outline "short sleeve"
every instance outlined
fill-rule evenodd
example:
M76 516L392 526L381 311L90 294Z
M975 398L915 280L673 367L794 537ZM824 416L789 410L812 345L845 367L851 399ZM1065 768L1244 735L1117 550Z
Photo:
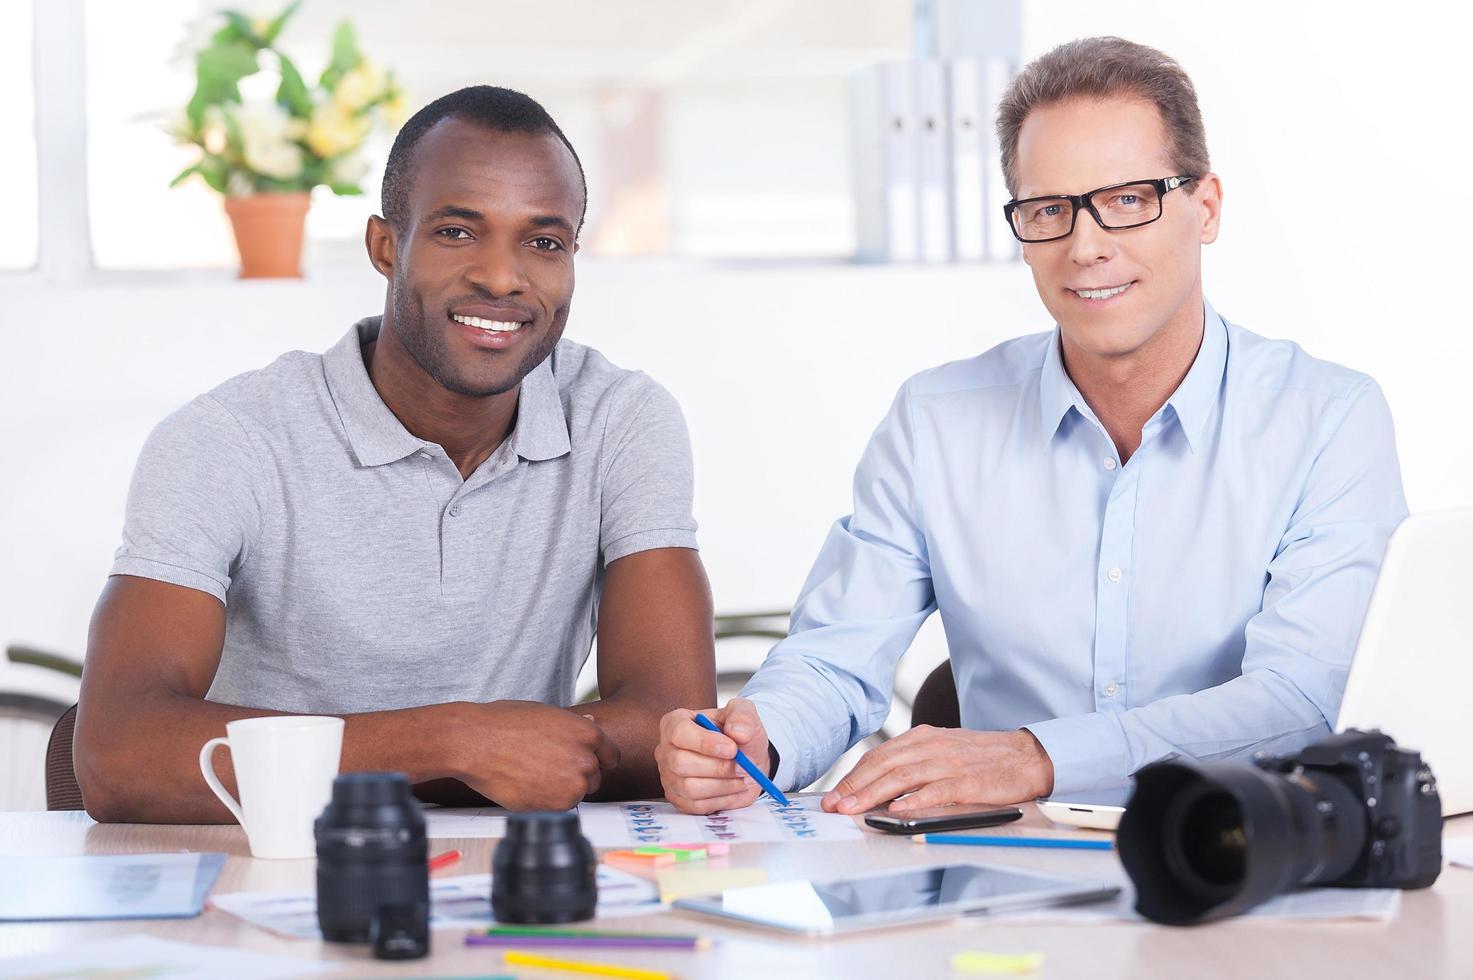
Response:
M150 434L139 456L127 498L122 541L109 574L149 578L206 592L225 603L232 579L247 559L260 530L259 479L261 468L246 428L215 398L205 394L164 419Z
M622 383L613 400L605 433L602 467L600 548L605 565L636 552L660 548L696 548L696 523L693 517L693 464L688 432L679 406L669 392L643 374L634 373Z

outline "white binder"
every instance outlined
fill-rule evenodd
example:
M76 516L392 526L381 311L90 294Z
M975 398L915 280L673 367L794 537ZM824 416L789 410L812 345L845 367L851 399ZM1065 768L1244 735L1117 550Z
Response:
M851 132L854 192L858 236L857 257L865 261L912 262L918 258L920 241L917 187L917 151L913 61L884 61L857 72L851 80Z

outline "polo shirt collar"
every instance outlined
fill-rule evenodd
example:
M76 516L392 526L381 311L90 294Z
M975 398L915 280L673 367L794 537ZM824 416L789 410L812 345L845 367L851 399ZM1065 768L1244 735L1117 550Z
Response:
M325 379L351 449L361 466L376 466L399 461L431 445L409 432L383 401L370 379L362 354L362 346L377 338L383 317L374 315L361 320L323 356ZM571 450L567 424L551 363L555 354L545 359L524 378L520 388L517 421L510 437L512 451L526 460L549 460L566 454Z
M517 420L511 438L513 451L522 458L531 461L549 460L568 454L571 448L567 422L552 366L557 355L555 350L522 379L520 389Z
M410 433L382 400L371 380L363 358L362 346L376 339L380 329L382 316L371 316L358 321L341 340L323 355L324 371L329 393L337 409L347 440L360 466L376 466L398 461L426 447L428 443Z
M1225 322L1204 299L1204 326L1202 342L1192 366L1177 389L1167 400L1193 452L1200 446L1205 427L1217 402L1226 367L1227 337ZM1069 410L1074 407L1085 418L1094 418L1093 414L1065 370L1062 358L1060 330L1056 327L1048 346L1040 377L1040 410L1041 427L1044 443L1051 441Z

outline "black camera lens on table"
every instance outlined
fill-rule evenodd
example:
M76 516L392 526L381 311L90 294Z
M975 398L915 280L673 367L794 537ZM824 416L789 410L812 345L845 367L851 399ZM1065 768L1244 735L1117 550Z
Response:
M387 958L413 958L428 953L429 889L425 819L403 773L351 773L335 778L331 800L314 824L317 850L317 915L324 940L343 942L375 942L376 955Z
M597 861L591 844L584 838L576 811L516 813L509 815L506 834L494 851L492 866L492 910L498 921L510 923L551 924L586 920L594 917L597 898L596 869Z
M1137 891L1137 911L1151 920L1168 924L1193 924L1237 914L1283 892L1303 886L1422 888L1433 884L1441 869L1441 814L1435 779L1418 752L1398 749L1390 736L1350 729L1304 749L1299 755L1260 758L1251 763L1162 762L1142 768L1118 829L1119 856Z

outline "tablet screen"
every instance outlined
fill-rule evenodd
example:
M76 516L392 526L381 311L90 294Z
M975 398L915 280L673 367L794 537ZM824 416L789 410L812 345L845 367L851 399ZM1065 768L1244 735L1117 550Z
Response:
M948 865L913 868L884 874L817 883L804 880L726 890L717 896L678 900L674 906L805 933L828 933L866 925L882 925L983 909L1078 900L1098 894L1103 898L1114 890L1097 882L984 865Z

